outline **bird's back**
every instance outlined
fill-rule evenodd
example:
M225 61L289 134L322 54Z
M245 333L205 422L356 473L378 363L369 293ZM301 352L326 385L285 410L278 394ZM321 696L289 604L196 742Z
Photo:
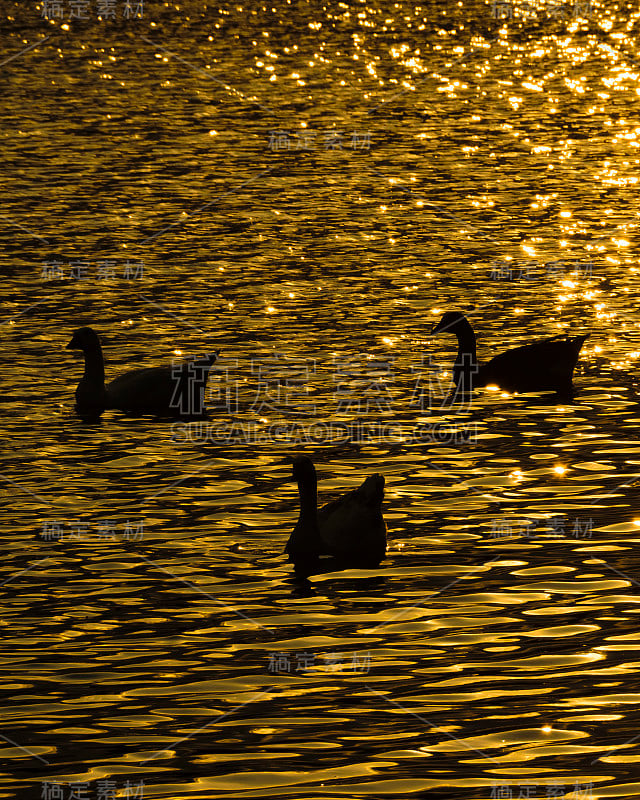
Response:
M495 357L480 368L476 385L485 386L494 383L507 391L533 391L549 389L565 389L571 387L572 375L582 346L588 335L583 335L570 338L555 337L512 349Z
M201 359L189 361L177 366L162 366L136 369L119 376L108 384L107 391L111 407L127 410L160 410L180 414L201 413L203 409L203 395L209 372L216 359L215 353Z
M318 523L321 537L327 552L349 563L371 566L375 566L384 558L386 551L386 528L381 507L384 495L385 478L377 473L368 477L360 487L329 503L318 511Z
M107 390L112 407L134 410L148 408L164 408L169 406L175 389L175 379L172 374L172 367L152 367L133 370L117 377L107 385Z

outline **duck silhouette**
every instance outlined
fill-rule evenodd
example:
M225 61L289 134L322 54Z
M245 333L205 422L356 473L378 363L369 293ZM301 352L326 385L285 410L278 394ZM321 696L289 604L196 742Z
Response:
M551 390L565 394L572 394L572 376L581 348L589 334L572 337L560 335L509 350L496 356L484 365L478 365L476 355L476 336L469 322L462 313L449 310L431 330L432 335L443 332L453 333L458 338L458 351L453 371L453 378L458 393L493 384L509 392L526 392Z
M369 475L359 487L317 509L317 474L312 460L306 456L296 456L293 461L293 476L298 485L300 500L300 514L296 525L288 541L284 551L294 563L296 570L310 573L318 569L322 571L323 561L330 569L359 568L372 568L378 566L386 554L386 527L381 508L384 495L385 478L379 474Z
M106 409L113 408L136 413L144 412L176 416L200 416L204 410L204 392L209 372L217 357L216 353L209 354L201 359L189 361L177 366L164 366L136 369L123 374L105 386L104 360L99 336L91 327L84 327L76 330L66 348L82 350L85 362L84 373L76 390L76 409L79 415L97 417Z

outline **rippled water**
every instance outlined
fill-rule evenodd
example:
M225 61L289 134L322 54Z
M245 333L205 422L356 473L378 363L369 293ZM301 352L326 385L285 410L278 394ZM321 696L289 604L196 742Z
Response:
M537 3L496 21L490 3L272 3L145 5L142 19L100 20L93 2L87 20L42 20L42 4L4 3L1 258L5 274L3 432L6 448L1 604L3 633L0 797L65 797L126 796L162 798L261 797L565 797L638 797L638 544L640 297L637 231L638 131L637 8L593 2L581 17ZM289 456L310 453L319 469L321 500L335 496L377 470L385 475L389 557L377 570L334 572L297 583L281 552L298 514ZM98 423L84 424L73 412L73 393L83 367L66 342L79 325L93 325L104 338L108 379L130 368L220 349L219 370L210 380L211 420L186 424L107 411ZM590 333L577 367L572 401L480 391L464 408L442 407L456 346L452 336L427 336L444 309L464 309L478 333L480 359L545 335Z

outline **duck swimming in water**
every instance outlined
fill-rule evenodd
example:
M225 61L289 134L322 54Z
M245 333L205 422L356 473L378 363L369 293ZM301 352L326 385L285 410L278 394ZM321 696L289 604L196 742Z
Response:
M507 392L531 392L547 390L570 394L572 390L572 376L581 349L588 334L572 337L561 335L509 350L496 356L484 365L478 365L476 355L476 336L469 322L461 312L449 311L444 314L439 323L432 328L431 335L446 332L453 333L458 338L458 350L452 377L459 393L494 383Z
M83 351L85 362L84 373L76 390L76 410L82 416L98 417L105 409L114 408L129 412L142 412L180 416L190 416L202 414L204 409L204 393L209 371L216 360L217 354L210 354L199 360L189 361L175 367L165 366L136 369L119 376L105 386L104 360L100 340L97 333L91 327L84 327L75 331L66 349L77 349Z
M386 526L381 509L385 482L383 475L376 474L368 476L360 487L327 504L318 511L317 504L317 476L312 460L306 456L297 456L293 462L293 476L298 484L300 500L300 516L284 550L297 569L310 573L319 567L323 556L332 557L333 568L372 568L378 566L386 554Z

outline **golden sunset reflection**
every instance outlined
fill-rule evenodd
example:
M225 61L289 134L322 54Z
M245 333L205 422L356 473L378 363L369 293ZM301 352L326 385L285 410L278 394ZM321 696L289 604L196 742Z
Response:
M3 797L68 798L75 784L96 800L103 780L115 782L114 797L138 787L140 797L442 798L555 797L571 800L639 794L637 717L640 513L640 257L637 253L639 8L596 0L454 3L272 1L265 3L9 2L3 6L3 252L5 284L5 414L3 605ZM369 475L383 475L388 549L380 566L323 561L317 574L296 573L283 551L301 511L293 456L314 459L319 506L356 490ZM160 365L148 394L160 397L171 369L180 380L204 363L208 414L171 417L115 405L111 381ZM509 352L551 338L579 341L572 385L557 392L503 378L567 371L559 350ZM104 390L93 417L73 406L94 383ZM437 325L447 312L464 313L469 329ZM366 520L353 513L362 551L368 546ZM504 372L480 370L506 353ZM464 368L487 379L464 387Z

